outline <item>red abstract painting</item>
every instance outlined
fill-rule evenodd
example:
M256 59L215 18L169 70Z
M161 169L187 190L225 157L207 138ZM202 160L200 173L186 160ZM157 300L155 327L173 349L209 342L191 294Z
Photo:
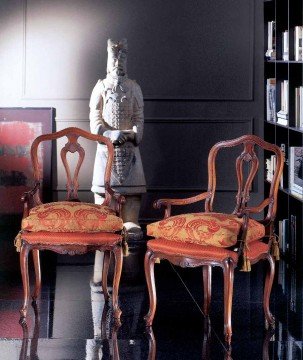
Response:
M22 212L23 207L20 200L23 193L31 188L33 184L31 180L32 176L32 171L30 155L30 146L34 139L41 134L42 124L32 123L28 123L20 121L14 121L10 122L0 122L0 193L1 203L4 205L1 212L4 213L9 213Z
M50 131L52 124L49 108L47 112L47 121L43 115L40 108L37 112L33 109L10 109L0 109L1 122L0 120L0 214L15 214L23 212L23 205L21 201L22 194L32 188L33 184L32 168L30 154L30 148L33 141L37 136ZM45 171L45 164L46 150L48 150L48 158L50 158L50 150L41 147L39 150L39 161L42 165L41 171L42 179L44 174L50 171L50 163L47 158L48 169Z

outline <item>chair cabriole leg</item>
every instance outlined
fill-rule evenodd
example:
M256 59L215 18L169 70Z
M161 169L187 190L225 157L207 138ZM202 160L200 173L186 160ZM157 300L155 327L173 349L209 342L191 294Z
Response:
M209 265L204 265L202 269L203 273L203 282L204 294L204 298L203 311L205 316L209 316L211 297L211 285L212 271L212 267Z
M270 296L274 278L275 270L275 264L273 259L271 255L269 254L268 253L267 259L269 263L269 265L266 276L265 283L264 291L263 304L264 312L266 320L266 327L268 327L268 325L274 328L275 320L273 316L270 311L269 306Z
M103 266L102 275L102 288L104 296L106 302L110 299L110 295L109 295L107 286L108 274L111 256L111 252L107 250L105 251L104 252Z
M229 258L225 260L224 260L223 264L224 282L224 330L225 340L229 347L231 345L232 329L231 321L232 307L233 291L234 269L234 265L231 259Z
M29 285L28 263L28 257L29 251L30 249L28 245L23 243L21 248L20 255L20 264L22 279L24 295L24 299L22 308L20 309L20 313L21 317L25 318L27 314L30 290Z
M32 250L33 258L35 273L35 284L34 295L33 293L32 298L35 302L36 300L40 294L41 290L41 272L40 261L39 250L35 249Z
M122 313L119 307L118 300L118 294L121 275L123 262L123 258L122 247L120 246L116 246L113 251L115 260L115 264L114 275L113 285L112 300L113 304L114 318L119 321L120 319L121 313Z
M156 290L155 285L154 270L155 258L153 253L150 249L146 253L145 258L144 265L146 281L147 283L149 295L149 309L148 313L144 318L146 322L146 326L152 326L152 323L155 315L157 298L156 300Z

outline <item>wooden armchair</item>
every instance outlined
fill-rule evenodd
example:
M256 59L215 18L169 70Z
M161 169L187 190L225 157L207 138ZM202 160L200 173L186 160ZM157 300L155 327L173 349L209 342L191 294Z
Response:
M115 193L110 186L111 171L114 153L112 144L109 139L100 135L94 135L83 130L71 127L58 132L39 136L34 141L31 147L31 158L33 167L35 184L34 188L23 195L24 209L21 230L16 239L17 251L20 251L20 263L24 292L24 302L20 311L21 317L26 318L29 298L28 254L32 251L35 271L35 289L32 297L35 302L41 290L41 275L39 254L40 250L49 250L61 254L75 255L97 250L104 251L104 259L102 284L105 300L109 300L109 294L107 288L107 277L111 253L114 253L115 265L112 298L113 303L114 317L120 319L121 311L118 305L118 291L123 261L122 244L124 239L123 228L123 222L121 218L121 208L125 200L123 196ZM80 137L96 142L103 143L108 152L105 176L106 191L104 204L100 205L80 202L78 195L79 182L78 177L80 169L85 157L85 151L78 141ZM60 201L43 204L40 198L40 186L42 182L38 152L39 145L44 141L56 140L64 137L68 139L61 151L61 159L67 175L67 181L66 185L67 193L66 201ZM68 159L67 153L77 153L75 169L72 174Z
M223 269L224 279L224 331L226 343L231 344L232 329L231 322L234 270L237 266L244 271L250 271L250 265L264 259L268 260L269 266L265 282L263 305L267 324L274 326L274 319L269 309L269 302L275 269L273 256L278 257L279 248L273 230L274 221L277 208L277 194L284 163L283 154L278 146L268 143L255 135L246 135L236 139L219 142L211 148L208 159L208 188L207 192L185 199L160 199L153 204L155 208L165 207L164 220L148 225L146 233L154 238L148 241L145 259L145 274L148 286L150 305L149 311L145 318L147 326L151 326L155 315L156 307L156 292L154 276L154 264L157 259L168 259L171 263L184 267L192 267L203 266L204 301L203 308L205 316L209 314L211 295L211 282L212 266L218 266ZM245 147L236 160L236 168L238 187L236 198L236 205L232 214L213 213L213 204L216 188L216 172L215 163L217 155L220 149L241 146ZM257 206L252 207L248 206L252 184L259 167L259 162L255 150L256 146L276 155L276 170L270 188L269 195ZM171 216L171 206L191 204L205 199L205 212ZM251 218L252 214L262 213L267 206L266 215L262 221L257 221ZM248 163L249 167L248 176L244 176L243 163Z

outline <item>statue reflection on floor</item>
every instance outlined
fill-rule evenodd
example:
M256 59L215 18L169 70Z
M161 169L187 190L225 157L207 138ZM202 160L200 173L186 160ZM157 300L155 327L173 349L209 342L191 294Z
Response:
M97 292L91 291L91 299L92 313L94 332L94 339L86 339L86 360L95 360L108 359L119 360L119 350L117 337L117 333L122 323L117 323L113 318L112 309L110 303L104 303L103 310L100 305L103 301L103 295L101 292Z

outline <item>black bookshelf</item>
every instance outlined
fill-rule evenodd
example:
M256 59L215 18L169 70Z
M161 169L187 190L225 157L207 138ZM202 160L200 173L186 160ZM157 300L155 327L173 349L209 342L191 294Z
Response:
M274 41L275 41L276 58L269 59L265 57L264 70L264 92L265 96L264 123L264 139L281 147L284 143L285 149L285 165L283 177L283 187L279 191L279 198L276 229L279 233L279 220L288 219L287 232L287 250L284 255L285 260L292 262L298 270L303 270L302 260L303 250L303 224L303 203L302 196L290 190L289 177L290 164L289 159L291 147L303 147L303 127L296 127L295 114L295 88L303 85L303 60L295 61L294 30L296 26L303 26L303 0L274 0L264 1L264 56L267 50L268 24L269 21L275 21ZM281 84L284 80L288 80L288 124L284 125L277 123L277 118L276 114L281 108ZM273 121L267 121L267 78L276 79L276 84L275 99L276 109ZM283 47L282 40L284 31L288 31L289 37L289 60L283 59ZM269 191L269 182L265 179L265 191Z

